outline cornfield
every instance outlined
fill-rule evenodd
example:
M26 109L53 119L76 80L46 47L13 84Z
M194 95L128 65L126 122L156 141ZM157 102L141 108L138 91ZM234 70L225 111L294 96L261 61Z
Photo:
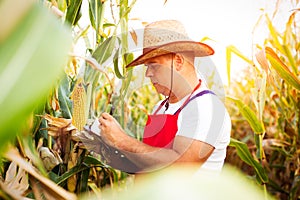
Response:
M20 0L11 1L3 0L0 4L0 40L0 83L1 87L0 102L0 157L0 199L140 199L171 198L170 194L162 192L164 187L155 188L161 184L143 184L132 192L121 195L126 191L130 191L135 182L135 176L115 169L101 160L101 156L89 149L97 148L97 144L80 143L85 131L102 112L109 112L116 118L127 133L133 137L141 139L147 114L161 97L147 81L139 77L143 70L142 66L138 71L124 68L135 57L129 48L129 39L136 41L136 33L128 27L130 10L134 7L135 1L122 0L118 1L96 0L58 0L40 1L28 0L25 6ZM300 71L299 1L285 1L294 5L284 29L279 31L272 21L277 13L276 8L271 15L263 13L252 34L260 34L254 31L263 25L269 33L262 44L253 44L253 55L250 59L232 45L226 48L227 69L230 74L232 56L237 56L249 66L236 78L229 77L230 84L225 88L225 102L232 120L232 133L225 166L233 166L239 178L232 176L232 180L220 181L220 186L228 185L221 189L218 197L239 199L250 182L249 195L243 199L300 199ZM177 188L184 187L184 184L196 184L189 188L190 193L183 198L191 199L200 198L199 187L209 188L209 184L205 185L186 179L178 171L170 174L175 180L166 183L178 184ZM234 194L229 192L234 188L226 188L232 183L241 189ZM158 180L162 181L168 175L158 174ZM174 199L179 190L174 189ZM282 2L277 1L277 10ZM240 178L246 181L239 185ZM148 195L157 189L157 194ZM156 195L162 191L161 197ZM80 45L81 51L76 51Z

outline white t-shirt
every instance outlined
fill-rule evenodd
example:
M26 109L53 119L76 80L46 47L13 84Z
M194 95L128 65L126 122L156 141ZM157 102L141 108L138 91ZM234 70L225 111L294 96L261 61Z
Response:
M226 150L228 145L230 141L231 125L230 117L222 101L215 95L209 93L196 98L189 102L181 111L178 117L177 126L178 124L178 130L176 134L182 136L195 139L209 144L215 148L211 156L207 160L206 162L201 165L200 170L206 170L221 171L223 166L226 155ZM178 109L185 101L189 95L176 103L170 104L168 109L166 112L164 107L156 114L174 114ZM191 98L200 92L208 89L203 83L200 88L194 92ZM161 102L160 102L152 109L155 111Z

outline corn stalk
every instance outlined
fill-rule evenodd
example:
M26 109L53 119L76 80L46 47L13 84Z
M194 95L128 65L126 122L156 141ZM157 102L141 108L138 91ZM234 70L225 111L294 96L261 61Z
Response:
M250 66L241 77L242 81L231 81L231 85L228 89L228 93L235 96L228 98L229 102L227 102L230 109L233 122L233 137L230 145L236 148L237 153L241 159L248 165L252 167L245 172L251 175L255 175L257 181L264 184L265 193L269 192L279 199L298 199L300 194L299 187L300 183L299 178L300 165L299 161L300 113L299 99L300 101L299 56L299 26L297 25L299 17L299 9L295 8L292 12L286 24L285 30L281 32L277 30L272 20L276 14L271 18L265 13L259 20L265 20L269 34L262 45L257 44L255 55L256 60L244 59ZM228 162L232 162L241 167L241 164L231 160L235 157L229 153ZM234 53L243 58L242 54L234 49ZM230 61L231 57L227 53L227 60ZM254 134L254 137L250 137L249 134ZM251 153L256 149L256 154ZM228 104L232 102L235 104Z

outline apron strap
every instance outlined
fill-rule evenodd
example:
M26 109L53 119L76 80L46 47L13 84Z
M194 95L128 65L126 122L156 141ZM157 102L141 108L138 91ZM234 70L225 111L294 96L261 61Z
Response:
M186 100L181 107L184 107L186 103L187 104L190 100L190 98L192 95L201 85L202 80L200 79L199 78L199 83L197 85L193 90L189 96ZM161 103L154 113L152 114L156 115L157 113L168 100L169 97L167 98L163 101Z
M168 99L166 98L167 99L163 100L159 106L153 114L154 115L156 115L159 110L161 109Z
M205 94L211 94L216 95L215 93L209 90L204 90L198 93L194 96L191 98L180 107L174 114L174 115L179 114L184 107L190 102L194 99L199 97Z

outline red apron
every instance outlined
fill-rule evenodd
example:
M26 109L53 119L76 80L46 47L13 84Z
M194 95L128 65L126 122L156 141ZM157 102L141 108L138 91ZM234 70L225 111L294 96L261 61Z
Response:
M171 114L157 114L157 113L163 106L166 102L168 100L164 100L157 109L154 113L153 115L148 115L148 117L144 131L143 140L144 143L152 146L159 147L168 148L172 148L173 144L173 141L178 130L177 123L178 118L179 114L182 109L188 102L194 98L190 99L191 95L199 88L201 84L201 80L200 79L199 83L194 89L187 99L183 104L173 115ZM199 95L200 96L203 94Z

